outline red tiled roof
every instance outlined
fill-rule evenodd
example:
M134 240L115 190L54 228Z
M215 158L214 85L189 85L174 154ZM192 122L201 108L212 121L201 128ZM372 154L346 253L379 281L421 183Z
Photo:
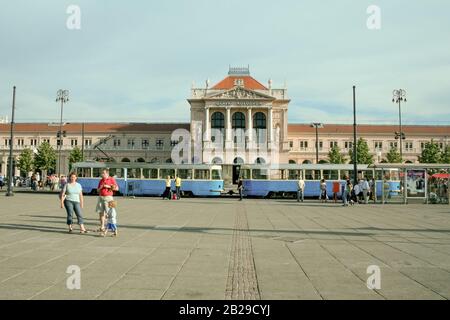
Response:
M414 125L406 125L402 127L402 131L406 134L412 134L425 135L429 134L446 135L450 136L450 126ZM370 134L394 134L394 132L399 131L398 125L357 125L357 133ZM319 129L319 133L332 134L334 133L339 134L353 134L353 125L324 124L324 128ZM315 133L315 129L308 124L288 124L288 134Z
M217 90L227 90L231 89L236 86L235 81L235 80L240 79L242 79L244 83L243 87L247 89L254 90L269 90L266 87L252 77L247 75L243 75L245 76L229 76L224 79L211 88Z
M190 130L190 123L85 123L84 130L87 133L99 133L130 132L171 132L177 129L183 129ZM15 123L14 128L14 132L30 132L43 133L47 132L52 133L56 133L59 129L59 124L54 124L50 125L47 123ZM62 130L68 133L75 133L80 134L82 130L82 123L68 123L63 126ZM0 124L0 132L5 133L9 133L10 129L10 124Z

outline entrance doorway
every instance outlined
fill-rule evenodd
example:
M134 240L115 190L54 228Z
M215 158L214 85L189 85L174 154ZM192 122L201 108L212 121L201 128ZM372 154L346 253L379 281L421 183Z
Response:
M240 169L242 164L244 164L244 162L242 158L238 157L234 159L233 163L232 182L233 184L237 184L239 179L240 173Z

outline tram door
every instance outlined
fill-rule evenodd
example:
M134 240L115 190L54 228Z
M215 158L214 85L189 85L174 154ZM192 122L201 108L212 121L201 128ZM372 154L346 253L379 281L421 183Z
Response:
M241 166L239 165L233 165L233 172L232 174L233 184L237 184L239 179L240 171Z

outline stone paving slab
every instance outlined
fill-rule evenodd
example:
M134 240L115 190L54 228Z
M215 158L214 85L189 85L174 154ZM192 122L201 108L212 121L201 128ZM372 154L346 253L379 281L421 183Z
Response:
M206 199L196 198L171 201L154 198L118 198L118 214L119 236L103 238L94 230L99 226L95 210L96 197L86 197L84 213L88 234L68 233L65 223L65 212L59 208L56 196L47 194L17 193L13 198L0 197L0 299L267 299L450 299L450 206L402 205L363 205L347 208L332 203L324 204L312 201L300 204L290 200L247 199L241 202L231 199ZM67 268L74 265L81 269L81 290L68 290L67 285ZM381 272L381 288L374 290L367 289L367 267L377 265Z

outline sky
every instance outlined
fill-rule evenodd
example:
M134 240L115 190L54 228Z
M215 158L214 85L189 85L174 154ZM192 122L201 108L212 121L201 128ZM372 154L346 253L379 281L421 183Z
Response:
M39 0L0 0L0 116L11 116L12 87L17 85L16 122L59 121L60 106L55 101L57 89L69 89L70 101L64 108L64 122L90 121L137 122L190 122L190 108L187 101L193 81L197 87L203 87L207 78L213 85L226 77L229 66L250 66L251 75L265 85L272 78L274 87L283 88L286 84L291 101L288 115L290 123L324 122L329 123L352 123L352 85L357 86L357 115L359 123L393 124L398 122L398 106L392 103L392 90L406 89L408 102L401 107L404 124L450 124L450 0L415 1L397 0L279 0L169 0L165 1L145 0ZM66 11L71 4L80 7L80 29L67 29L67 20L74 16ZM373 13L366 10L373 4L380 9L380 29L368 29L367 24Z

